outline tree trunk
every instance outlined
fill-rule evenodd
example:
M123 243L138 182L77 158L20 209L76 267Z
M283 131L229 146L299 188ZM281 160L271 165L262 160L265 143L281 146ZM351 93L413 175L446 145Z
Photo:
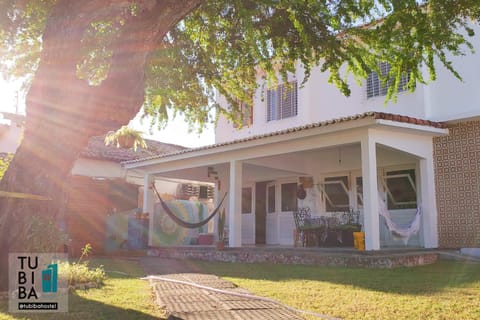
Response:
M98 86L91 86L76 77L77 65L80 61L81 41L85 31L94 20L125 8L129 1L59 0L48 19L43 38L43 47L39 66L27 97L27 118L23 141L0 184L0 190L28 193L48 197L51 201L26 200L7 198L0 198L0 291L7 288L8 252L14 252L26 247L16 236L23 228L20 218L36 214L57 218L65 206L65 190L73 164L91 136L102 134L128 123L138 112L144 100L145 66L149 53L157 47L158 43L170 28L200 4L201 0L175 0L139 1L139 9L135 16L127 16L118 41L114 45L108 78Z

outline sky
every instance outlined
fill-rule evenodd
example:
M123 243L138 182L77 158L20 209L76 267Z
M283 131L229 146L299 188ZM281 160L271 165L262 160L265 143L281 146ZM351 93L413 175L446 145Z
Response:
M185 122L182 117L178 116L162 131L154 130L153 135L149 134L149 121L144 121L144 124L141 124L137 117L133 120L132 120L130 125L136 129L144 132L144 137L147 138L169 143L181 145L187 147L198 147L206 145L214 144L214 127L211 125L205 129L201 135L199 135L194 132L188 133L188 126ZM8 83L0 77L0 111L15 113L16 111L16 92L20 84ZM23 101L20 101L18 113L25 114L25 106Z
M139 115L131 122L131 126L144 132L144 137L147 138L169 143L182 145L188 147L197 147L214 144L214 129L213 125L209 125L206 129L205 128L200 136L195 132L188 132L188 125L181 116L177 116L174 120L169 123L166 128L159 132L156 128L155 129L152 136L149 132L149 121L145 120L142 126L139 120Z

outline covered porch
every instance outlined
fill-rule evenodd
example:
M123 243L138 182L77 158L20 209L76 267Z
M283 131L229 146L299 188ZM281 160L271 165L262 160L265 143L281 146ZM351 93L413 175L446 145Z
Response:
M222 144L183 151L147 159L132 161L124 163L130 174L144 176L144 212L153 212L155 198L149 185L155 178L195 180L215 184L215 203L226 191L228 195L224 205L227 212L228 247L235 248L259 245L293 247L295 243L295 225L293 214L298 208L308 207L314 216L335 217L347 212L357 212L365 235L365 248L369 251L399 247L434 248L438 247L437 216L435 197L433 151L432 137L447 134L447 130L434 123L387 117L383 114L371 113L363 115L300 127ZM379 214L379 200L384 201L393 221L401 226L409 223L415 216L417 208L421 209L420 230L409 238L406 244L394 237ZM151 215L149 234L149 245L155 231ZM301 184L305 191L305 197L298 197L298 189Z

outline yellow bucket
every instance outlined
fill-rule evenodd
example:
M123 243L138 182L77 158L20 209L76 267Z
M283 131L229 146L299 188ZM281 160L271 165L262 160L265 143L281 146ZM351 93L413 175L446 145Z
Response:
M365 233L363 232L353 232L354 244L354 248L360 251L364 251L365 249Z

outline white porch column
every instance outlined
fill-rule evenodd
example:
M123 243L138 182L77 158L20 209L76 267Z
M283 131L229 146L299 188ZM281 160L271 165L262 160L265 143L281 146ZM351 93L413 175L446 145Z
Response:
M152 244L152 237L154 233L153 213L154 209L154 193L150 185L155 182L155 176L146 174L144 177L144 181L143 206L143 213L149 213L149 226L148 245L151 246Z
M241 204L242 186L242 167L243 163L241 161L232 160L230 163L230 176L229 199L229 212L228 216L229 222L229 247L241 247L242 243L242 236L241 232L242 228Z
M425 159L420 159L420 198L419 205L421 206L422 214L422 224L424 240L424 248L438 248L438 225L437 216L436 199L434 175L434 170L433 155Z
M361 143L362 170L363 190L364 221L365 239L365 250L380 250L380 244L379 220L378 203L377 169L376 152L376 142L367 130L367 134L362 138Z

